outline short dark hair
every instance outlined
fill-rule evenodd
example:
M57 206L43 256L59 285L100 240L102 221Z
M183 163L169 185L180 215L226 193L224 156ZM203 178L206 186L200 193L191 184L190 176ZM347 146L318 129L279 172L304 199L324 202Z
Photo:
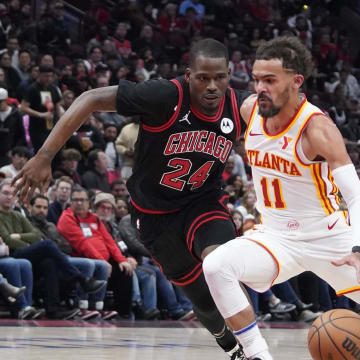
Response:
M54 73L54 68L52 66L46 65L40 65L39 68L39 72L42 73Z
M16 146L11 150L11 154L12 156L16 155L23 156L27 158L30 158L30 156L28 148L24 146Z
M284 69L288 69L295 72L295 73L303 75L305 80L311 75L313 68L313 64L311 52L308 49L300 40L300 39L294 36L281 36L273 39L259 46L256 52L255 60L263 60L278 59L282 60L283 66Z
M93 168L95 164L95 161L98 160L98 154L104 150L100 149L97 148L90 151L88 155L88 164L90 168Z
M229 63L229 55L228 50L226 46L220 42L214 39L210 38L206 38L198 41L192 44L189 55L189 64L191 68L193 66L197 57L201 56L213 58L225 58L227 66Z
M89 200L89 193L86 189L81 187L82 186L76 186L72 188L70 199L72 199L74 193L77 193L82 192L86 193L86 194Z
M35 196L31 198L30 203L30 204L32 207L35 203L37 199L43 199L47 201L49 205L49 201L48 197L47 197L44 195L40 194L36 194Z
M124 180L120 179L117 179L113 181L110 185L110 189L113 190L114 187L119 184L124 185L126 185L126 182Z
M73 160L80 161L82 157L80 152L76 149L71 148L67 149L66 149L61 152L61 159L64 160Z
M71 185L72 188L74 185L74 181L68 176L61 176L60 178L56 179L55 184L55 188L57 188L59 186L60 182L65 182Z

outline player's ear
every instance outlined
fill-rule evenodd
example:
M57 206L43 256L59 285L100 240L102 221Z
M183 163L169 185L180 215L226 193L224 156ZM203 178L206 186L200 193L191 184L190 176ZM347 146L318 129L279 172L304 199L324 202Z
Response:
M185 74L184 77L186 82L189 83L190 79L190 68L186 68L185 70Z
M300 74L296 74L294 77L294 85L298 90L301 87L304 81L304 79L303 75Z

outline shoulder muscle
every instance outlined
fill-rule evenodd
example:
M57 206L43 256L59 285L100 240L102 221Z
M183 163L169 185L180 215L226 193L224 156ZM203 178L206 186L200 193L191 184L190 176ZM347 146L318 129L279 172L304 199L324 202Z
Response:
M340 132L332 120L324 115L315 115L310 121L305 131L305 145L304 150L308 155L310 159L314 159L316 156L320 156L327 161L332 169L334 169L340 166L350 163L351 161L347 153L343 138Z
M244 100L243 104L242 104L240 109L240 113L245 122L248 123L250 119L251 113L253 109L255 103L257 99L257 95L256 94L252 94Z

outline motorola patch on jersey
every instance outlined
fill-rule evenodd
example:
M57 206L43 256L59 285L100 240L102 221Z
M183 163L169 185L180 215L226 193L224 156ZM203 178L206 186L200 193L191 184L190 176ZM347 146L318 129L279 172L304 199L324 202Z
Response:
M234 124L232 120L228 118L223 118L221 121L220 127L222 132L226 134L228 134L232 132L234 128Z

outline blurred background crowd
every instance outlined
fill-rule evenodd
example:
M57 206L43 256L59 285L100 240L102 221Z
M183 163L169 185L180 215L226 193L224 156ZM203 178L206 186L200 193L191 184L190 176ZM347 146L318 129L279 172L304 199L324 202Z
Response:
M83 320L124 318L188 320L196 318L189 300L166 279L139 240L137 231L130 222L129 196L125 181L131 176L140 118L127 117L114 113L95 113L74 133L53 162L53 181L46 196L37 194L28 205L20 204L12 195L10 181L41 146L57 121L81 93L89 89L118 84L119 80L124 79L138 83L152 79L170 79L183 74L188 62L190 45L201 38L212 37L227 45L230 53L231 87L254 91L251 71L256 49L263 42L279 35L297 36L311 49L315 67L302 89L311 102L330 116L343 135L351 158L360 174L359 148L360 144L360 45L358 41L360 29L360 1L356 0L189 0L110 0L104 1L0 0L0 181L0 272L12 285L28 287L12 304L3 303L4 315L24 319L44 317L60 319L79 318ZM311 273L305 273L262 294L249 290L259 320L314 320L320 312L336 307L359 309L345 297L338 298L328 285ZM243 234L260 221L249 167L242 138L235 145L223 174L224 186L230 194L229 208L239 233ZM77 272L83 276L107 281L107 286L93 295Z

